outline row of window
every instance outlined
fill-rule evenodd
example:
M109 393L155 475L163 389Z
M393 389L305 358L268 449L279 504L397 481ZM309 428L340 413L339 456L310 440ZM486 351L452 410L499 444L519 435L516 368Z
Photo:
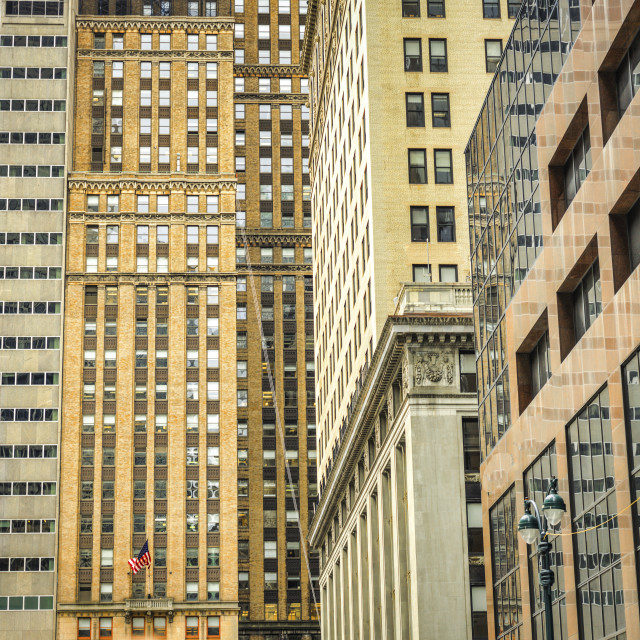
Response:
M192 401L199 400L199 382L188 381L186 384L186 401ZM206 399L210 401L219 401L219 382L215 381L208 381L207 386ZM85 383L83 386L83 393L82 400L88 402L95 401L96 395L96 385L92 383ZM136 384L134 391L134 401L146 401L148 398L148 389L146 384ZM155 388L155 400L167 400L168 394L168 383L156 383ZM104 387L103 400L116 400L116 385L107 383ZM237 395L238 407L246 407L248 402L247 390L238 390ZM287 393L291 394L296 392L285 392L285 406L292 406L291 403L287 404ZM7 409L0 409L0 421L2 421L2 416L3 412L12 411Z
M30 445L21 444L17 445L0 445L0 459L15 459L38 458L57 458L57 445Z
M501 18L500 0L482 0L482 6L483 18L488 19ZM446 18L445 0L427 0L427 17L434 18ZM421 0L402 0L402 17L421 17ZM508 18L514 18L517 16L522 0L507 0Z
M65 133L31 132L21 132L15 131L9 132L5 131L0 133L0 144L65 144Z
M18 337L14 336L5 336L0 338L2 349L60 349L60 337L40 337L22 336Z
M25 178L34 177L42 178L55 177L64 177L64 166L58 165L0 165L0 177L21 177Z
M193 616L185 616L185 638L200 639L200 624L206 632L206 639L218 639L220 635L220 616L208 616L201 621L199 617ZM147 621L144 617L132 617L130 632L132 636L145 636L147 627L154 638L160 638L167 637L167 618L155 616ZM98 617L99 637L104 640L109 640L113 638L113 618L109 617ZM92 637L92 618L78 618L78 640L81 640Z
M55 565L53 557L4 557L0 557L0 572L30 572L53 571Z
M19 372L15 373L2 373L0 377L0 384L4 386L15 385L13 386L30 385L57 385L59 381L59 373L55 372L50 373L38 372Z
M111 78L124 78L124 62L115 60L111 62ZM139 64L139 78L152 78L152 70L154 62L142 61ZM187 62L187 79L199 79L200 75L199 72L201 63L197 62ZM92 65L93 75L94 78L105 78L105 61L94 60ZM171 61L158 62L159 78L171 79ZM205 75L206 79L218 79L218 62L205 62L206 71Z
M451 127L449 93L431 93L432 127L436 128ZM406 119L407 127L425 127L425 116L424 93L406 93Z
M20 35L0 35L0 47L67 47L67 37L63 36L29 35L30 36Z
M423 72L422 38L404 38L404 66L406 72ZM448 67L447 43L446 39L441 39L429 38L429 72L448 72ZM489 74L495 72L497 66L502 54L502 40L494 39L485 39L485 52L486 70Z
M0 422L31 422L54 421L58 421L58 409L50 408L51 409L33 408L4 408L0 410Z
M55 111L61 112L66 110L66 100L30 99L2 99L0 102L0 111L16 111L20 112Z
M7 232L9 233L0 232L0 245L62 245L62 233L56 232L39 232L35 233L29 232Z
M168 33L160 33L158 36L158 44L157 49L168 51L172 50L171 41L172 34ZM217 51L218 38L217 34L204 34L204 49L208 51ZM201 49L200 42L200 34L195 34L189 33L187 36L187 50L192 51L197 51ZM152 50L153 46L153 34L149 33L140 33L140 50ZM124 50L124 33L111 33L112 43L112 49L117 50ZM102 32L94 32L94 49L106 49L106 34Z
M67 69L63 67L0 67L0 79L66 79L67 75Z
M206 213L219 213L219 195L213 195L202 196L197 195L187 195L186 200L186 213L200 213L202 204ZM169 195L156 195L156 203L155 212L160 213L169 213ZM148 195L138 195L136 209L137 213L147 213L150 211L149 204L150 200ZM100 209L100 195L88 195L86 205L87 212L98 212ZM109 212L119 212L119 195L108 195L106 199L106 210ZM168 226L158 226L159 233L159 237L167 238L168 243L168 232L164 234L164 230L168 230ZM106 229L112 229L112 233L117 233L117 226L111 226ZM137 227L139 229L149 228L142 225Z
M4 534L17 533L21 534L28 533L55 533L55 527L56 521L52 519L44 520L36 519L32 520L18 519L0 519L0 534Z
M411 242L425 242L431 240L429 213L429 206L410 206ZM436 206L437 242L455 242L456 237L455 222L455 211L454 207L444 206Z
M0 314L59 314L61 309L61 302L47 302L43 301L35 302L22 301L18 302L8 301L0 302Z
M427 173L427 168L426 149L408 149L409 184L427 184L428 180ZM453 184L452 154L451 149L434 149L434 175L436 184Z
M63 211L63 199L33 198L0 198L0 211Z
M0 596L0 611L22 611L53 610L53 596L46 596Z
M134 433L147 433L147 418L146 414L136 414L134 417ZM206 417L207 421L206 426L207 433L219 433L219 414L209 413ZM167 414L156 414L154 418L156 433L167 433L168 427ZM95 416L91 414L83 414L82 423L82 433L94 433L95 423ZM187 414L186 419L186 431L190 433L196 433L199 431L198 414ZM115 430L115 414L103 414L103 430L107 432ZM156 455L155 462L156 466L161 465L166 465L166 452L162 453L163 458L158 458L158 449L156 449ZM265 436L268 435L265 431ZM240 424L238 428L240 430Z
M0 496L14 496L18 495L23 496L56 496L56 482L0 482Z
M64 16L64 2L60 0L6 0L6 15L23 16Z
M62 267L20 267L8 266L6 267L0 267L0 279L60 279L62 275Z

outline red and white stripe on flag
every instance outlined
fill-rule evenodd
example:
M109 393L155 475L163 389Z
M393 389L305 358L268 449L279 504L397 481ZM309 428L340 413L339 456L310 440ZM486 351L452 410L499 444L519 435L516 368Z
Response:
M138 572L140 568L141 568L137 558L132 558L127 561L130 566L134 575Z

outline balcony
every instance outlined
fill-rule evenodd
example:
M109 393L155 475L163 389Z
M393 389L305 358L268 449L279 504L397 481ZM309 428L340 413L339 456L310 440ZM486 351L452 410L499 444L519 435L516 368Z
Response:
M396 304L394 315L405 315L431 313L472 313L473 305L471 285L462 283L404 283L398 295L394 300Z
M152 615L155 613L160 613L169 617L169 621L172 622L174 614L173 600L164 598L148 598L146 599L129 599L125 600L125 618L129 620L132 615Z

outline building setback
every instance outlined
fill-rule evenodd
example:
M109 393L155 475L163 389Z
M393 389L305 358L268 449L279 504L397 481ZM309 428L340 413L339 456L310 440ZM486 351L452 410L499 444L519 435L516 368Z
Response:
M306 547L307 524L316 494L312 336L313 328L305 80L298 72L297 57L307 4L255 2L99 2L83 1L75 27L77 35L73 161L69 178L67 299L61 509L64 524L60 547L58 633L60 638L150 635L172 638L236 637L255 640L286 632L291 639L312 637L319 627L310 584L318 565ZM127 562L148 539L153 566L133 576Z
M403 377L392 363L381 364L397 336L378 343L407 291L419 300L415 312L427 326L439 296L450 305L440 319L442 336L471 308L453 292L468 292L467 199L463 160L464 145L513 23L519 2L491 1L464 3L404 0L390 5L377 2L311 2L301 62L310 80L316 365L320 503L310 532L313 547L322 549L321 585L327 637L424 637L430 627L440 629L440 614L455 618L456 637L486 638L482 546L479 535L477 465L471 453L465 469L464 430L469 447L473 441L475 387L460 388L458 381L475 375L471 341L466 349L454 340L449 351L406 348L406 359L445 356L451 367L451 380L435 386L433 404L421 404L422 384L410 381L393 400L362 399L381 374L370 369L375 360L391 376L379 383L390 390ZM399 521L382 535L388 547L373 551L366 541L377 539L376 524L403 510L396 493L401 474L408 474L407 531L424 531L423 523L438 520L437 508L414 501L414 482L437 483L438 462L425 455L425 468L417 469L412 454L429 448L445 450L453 461L451 491L457 522L445 518L442 527L455 527L461 538L441 561L457 579L453 588L442 585L443 606L431 611L432 595L423 582L440 579L438 560L421 548L418 538L409 544L403 567L392 564L403 554ZM381 571L378 583L346 582L345 561L366 574L369 558ZM393 460L389 477L384 466L397 455L397 446L404 450L402 464ZM362 475L351 462L363 454ZM387 598L394 588L397 600L393 606ZM398 331L412 336L413 327Z
M67 2L51 1L3 2L0 8L0 308L0 582L0 637L49 639L54 637L55 621L58 516L59 424L64 261L65 203L65 171L67 148L67 114L71 106L68 72L69 23L73 20Z
M556 476L568 511L551 537L551 563L556 575L552 593L555 638L630 638L639 636L637 463L639 378L637 303L640 298L638 174L639 169L637 76L639 57L640 2L618 4L595 1L537 3L523 6L467 148L473 286L483 462L481 471L486 570L490 638L545 638L544 619L535 545L527 546L516 532L525 497L542 504L551 476Z

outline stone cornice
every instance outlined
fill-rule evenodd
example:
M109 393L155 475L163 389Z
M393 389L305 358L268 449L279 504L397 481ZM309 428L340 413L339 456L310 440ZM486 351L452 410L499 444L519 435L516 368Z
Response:
M188 213L138 213L132 212L110 213L98 213L92 212L88 213L78 212L73 212L68 215L69 222L104 222L144 221L165 223L178 222L229 222L235 224L235 213L226 213L210 214L202 213L198 214Z
M311 265L297 264L275 264L251 263L251 265L238 264L236 268L239 273L246 273L251 271L255 271L263 273L286 272L304 272L310 275L312 274Z
M249 76L262 77L275 77L284 76L286 77L305 76L299 65L261 64L234 64L234 74L238 76L251 77Z
M243 234L240 230L237 234L237 240L239 244L243 244L246 237L246 241L249 246L268 246L272 245L297 246L311 246L312 238L311 233L291 232L265 232L252 230L248 230Z
M160 284L168 284L193 283L200 282L209 284L228 280L236 281L236 273L208 273L198 272L194 273L188 272L156 273L85 273L67 273L66 278L67 282L74 283L127 284L143 284L147 283Z
M297 105L301 105L306 104L308 98L306 94L293 94L289 93L285 94L279 93L234 93L234 100L241 102L263 102L272 104L273 103L294 103Z
M76 29L123 30L129 30L152 31L156 30L165 31L180 29L187 31L233 31L235 22L234 18L226 17L222 18L218 17L199 17L195 19L182 16L173 18L165 16L160 17L144 16L137 17L125 16L127 17L107 16L103 17L93 16L89 18L81 16L76 18Z
M123 59L143 59L156 58L174 60L198 60L211 61L233 59L233 51L211 51L201 50L197 51L165 50L118 50L96 49L78 49L77 54L78 58L114 58L118 60Z
M236 181L225 177L219 177L204 181L200 176L192 180L181 178L170 178L162 180L155 178L116 178L110 179L86 177L81 178L70 176L68 184L69 190L122 191L179 191L209 193L219 193L223 191L236 191Z

